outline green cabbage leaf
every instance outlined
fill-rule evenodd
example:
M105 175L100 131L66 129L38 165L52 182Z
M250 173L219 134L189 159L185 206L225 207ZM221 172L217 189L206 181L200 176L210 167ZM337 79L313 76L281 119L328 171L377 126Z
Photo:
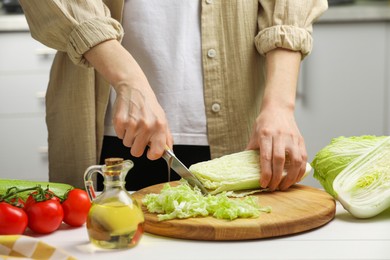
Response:
M390 137L382 136L362 136L358 137L339 137L332 140L332 142L317 153L312 163L314 170L314 176L321 183L325 190L341 203L346 210L350 212L353 216L360 218L368 218L376 215L390 207Z
M229 193L225 192L215 195L210 195L204 196L197 187L192 188L185 180L181 180L180 184L176 186L172 186L168 183L166 183L158 194L152 193L145 195L142 202L146 207L149 212L158 214L158 220L161 221L177 218L183 219L183 218L212 216L219 219L233 220L237 218L255 218L259 217L261 212L271 212L271 207L261 207L256 196L250 196L240 199L236 198L234 199L229 197Z

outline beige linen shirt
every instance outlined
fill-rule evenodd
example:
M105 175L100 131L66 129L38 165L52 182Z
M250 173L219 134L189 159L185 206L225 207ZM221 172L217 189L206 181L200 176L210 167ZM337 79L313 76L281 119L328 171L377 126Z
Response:
M202 54L205 102L207 121L208 140L213 158L226 154L243 150L247 145L254 121L259 112L265 82L264 63L264 54L273 49L279 47L301 52L303 57L309 54L312 48L312 24L327 8L327 0L202 0L201 19ZM122 40L123 30L120 23L122 15L124 0L89 1L71 0L20 0L33 38L50 47L58 50L52 66L46 97L46 119L48 130L49 154L49 181L68 183L83 188L83 174L86 168L99 162L104 130L104 119L109 96L109 84L90 66L82 55L97 44L110 39Z

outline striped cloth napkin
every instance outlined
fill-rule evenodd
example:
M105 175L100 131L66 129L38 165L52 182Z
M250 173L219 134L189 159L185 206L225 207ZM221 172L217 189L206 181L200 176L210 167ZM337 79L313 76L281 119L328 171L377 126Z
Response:
M21 235L2 235L0 238L0 259L49 259L53 259L74 260L76 259L61 249L56 248L50 245L35 238L27 236Z

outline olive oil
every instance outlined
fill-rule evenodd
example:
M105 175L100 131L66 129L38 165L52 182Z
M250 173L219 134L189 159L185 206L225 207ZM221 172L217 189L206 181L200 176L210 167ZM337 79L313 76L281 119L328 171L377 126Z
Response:
M118 202L112 202L101 205L102 204L92 204L91 210L90 210L87 222L87 228L90 239L90 241L98 247L111 249L116 248L128 248L137 245L143 233L144 222L144 218L142 213L136 205L125 205Z

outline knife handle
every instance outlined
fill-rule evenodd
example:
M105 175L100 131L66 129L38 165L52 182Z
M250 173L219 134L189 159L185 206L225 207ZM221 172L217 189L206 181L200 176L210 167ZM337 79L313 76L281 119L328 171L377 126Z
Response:
M174 156L174 155L173 151L166 145L165 146L165 150L162 156L169 164L170 159Z
M165 146L165 150L167 151L171 151L173 153L172 149L170 148L169 147L166 143Z

